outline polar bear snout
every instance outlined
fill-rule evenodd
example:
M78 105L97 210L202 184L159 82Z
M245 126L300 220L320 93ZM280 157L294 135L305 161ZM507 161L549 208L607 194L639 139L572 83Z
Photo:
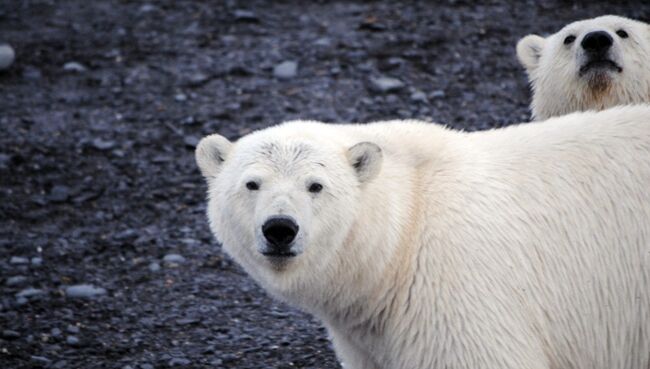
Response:
M262 233L266 241L266 248L262 252L265 256L282 257L292 257L297 255L296 251L292 249L293 242L295 239L299 231L299 226L292 217L283 215L276 215L268 218L262 226Z
M599 55L605 54L611 47L613 43L613 38L605 31L594 31L585 35L581 43L581 47L587 52Z

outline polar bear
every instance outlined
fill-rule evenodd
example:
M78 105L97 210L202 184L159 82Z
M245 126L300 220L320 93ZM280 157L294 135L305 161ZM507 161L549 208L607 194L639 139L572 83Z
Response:
M516 48L518 58L527 71L533 92L531 107L533 119L540 120L577 111L598 110L620 105L650 102L650 25L641 22L618 16L608 15L569 24L556 33L545 38L535 35L528 35L519 41Z
M210 227L225 250L272 295L312 313L324 323L333 340L335 350L347 369L509 368L516 369L650 369L650 108L649 104L594 112L576 113L546 121L475 133L452 131L437 125L411 121L398 121L360 125L331 125L315 122L291 122L252 133L234 142L215 134L202 139L196 149L197 163L208 184L208 215Z

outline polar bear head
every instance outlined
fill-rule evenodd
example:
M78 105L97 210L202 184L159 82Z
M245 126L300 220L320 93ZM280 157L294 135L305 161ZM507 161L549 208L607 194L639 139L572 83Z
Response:
M623 17L608 15L569 24L556 33L545 38L535 35L529 35L520 40L517 45L517 54L518 58L527 71L533 91L533 100L531 106L533 118L539 120L576 111L599 110L617 105L646 102L650 101L650 25Z
M347 142L345 138L333 133L326 124L313 122L293 122L252 133L234 142L218 135L207 136L201 140L196 150L197 163L208 184L209 203L207 211L211 229L228 253L252 276L268 290L281 297L292 296L308 289L313 290L316 282L332 274L332 267L338 263L331 258L344 257L345 253L341 248L359 214L359 198L366 184L376 176L382 165L382 151L377 145L369 142Z

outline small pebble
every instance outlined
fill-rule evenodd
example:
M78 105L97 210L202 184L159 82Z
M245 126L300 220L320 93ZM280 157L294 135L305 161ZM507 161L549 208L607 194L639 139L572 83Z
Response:
M430 95L430 97L435 99L438 98L444 98L445 96L445 92L442 90L434 90Z
M39 289L31 288L31 287L22 290L15 295L18 298L26 298L35 297L43 294L44 292L43 290Z
M51 360L43 356L32 355L30 358L32 361L45 365L49 365L51 362Z
M384 93L397 91L404 87L404 83L400 80L395 78L387 77L379 77L377 78L371 78L372 87L376 91Z
M76 72L81 73L79 72L84 72L88 69L85 66L80 63L72 61L68 62L63 65L63 70L66 71L72 72Z
M421 102L425 103L428 102L426 94L424 92L417 90L413 92L410 97L411 99L412 100L416 102Z
M80 341L79 340L76 336L68 336L66 339L66 343L72 346L74 346L78 345Z
M187 100L187 95L183 94L184 93L180 93L175 95L174 99L179 102L183 102Z
M298 64L294 61L284 61L274 67L273 72L274 76L281 79L289 79L295 77L297 74L297 70Z
M104 140L100 138L96 138L92 140L92 146L96 149L102 151L109 150L115 147L116 146L116 142L111 140Z
M19 265L27 264L29 263L29 259L25 257L13 256L12 256L10 260L10 264Z
M57 337L61 336L62 332L61 329L54 327L56 328L52 328L50 332L51 336L56 337Z
M65 289L66 296L73 298L92 298L98 296L105 295L107 291L103 288L87 284L81 284L77 285L70 286Z
M62 185L55 185L51 190L48 199L53 202L57 203L61 203L66 201L69 199L71 192L70 188L66 186Z
M168 254L164 256L163 261L166 263L180 264L185 263L186 259L186 258L181 255L177 254Z
M16 339L20 337L20 335L18 332L11 330L3 330L2 333L2 337L7 340L12 340Z
M236 9L233 14L235 18L235 20L241 21L245 21L250 22L259 20L258 19L258 17L252 11L241 9Z
M23 276L14 276L8 278L5 283L8 286L16 286L24 284L27 280L27 277Z
M78 326L69 324L66 328L67 333L76 334L80 332L80 328Z
M4 70L9 68L11 66L15 59L15 53L13 49L10 45L4 44L0 46L0 70Z
M40 257L33 257L32 259L31 257L31 262L32 266L41 266L43 262L43 259Z
M140 364L140 369L154 369L154 366L148 363L142 363L144 364Z
M157 272L161 269L160 264L156 262L151 262L148 267L151 272Z
M185 358L172 358L169 362L169 366L173 366L171 367L178 366L186 366L190 364L191 362L191 361Z

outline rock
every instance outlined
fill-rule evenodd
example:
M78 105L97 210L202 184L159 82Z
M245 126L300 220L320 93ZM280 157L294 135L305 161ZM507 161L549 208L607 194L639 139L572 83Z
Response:
M289 79L295 77L297 74L297 70L298 64L294 61L284 61L274 67L273 71L273 75L277 78L282 79Z
M50 333L52 337L57 337L61 336L62 333L61 329L55 327L51 329Z
M14 295L18 298L30 298L39 296L44 294L44 292L42 289L38 289L32 288L31 287L22 290Z
M177 358L172 358L169 362L169 366L173 367L178 366L187 366L192 363L191 362L191 361L185 358L179 357L175 357Z
M80 332L80 328L78 326L70 324L70 325L67 326L66 329L67 332L72 334L76 334Z
M196 136L190 135L184 137L184 142L187 147L191 148L195 148L198 144L200 140L200 138Z
M65 71L79 73L84 72L88 69L85 66L80 63L72 61L68 62L63 65L63 70Z
M12 256L10 260L10 264L16 265L20 265L29 264L29 259L25 257L13 256Z
M34 266L41 266L43 262L43 259L40 257L35 257L31 258L31 265Z
M66 296L73 298L92 298L106 294L106 289L87 284L81 284L77 285L70 286L65 289Z
M157 272L161 269L160 264L156 262L151 262L148 267L151 272Z
M18 332L11 330L3 330L2 333L2 338L8 340L14 340L20 337L20 335Z
M47 366L51 363L51 360L43 356L42 356L33 355L29 358L33 361L42 365Z
M15 276L7 278L6 282L4 283L8 286L17 286L22 285L27 281L27 277L18 275L20 276Z
M116 146L116 142L111 140L105 140L101 138L94 138L91 143L92 147L98 150L103 151L111 150L112 149Z
M327 47L331 46L331 39L327 37L323 37L314 41L314 45L323 47Z
M181 102L187 101L188 98L186 94L180 93L179 93L175 95L174 98L176 101Z
M425 103L428 102L427 95L423 92L419 90L416 90L411 94L410 99L416 102L421 102Z
M378 92L385 93L397 91L404 87L404 83L400 80L395 78L387 77L379 77L375 78L371 78L371 83L372 89Z
M440 98L444 98L446 94L445 93L443 90L433 90L435 91L431 92L430 97L434 99Z
M251 22L256 22L259 20L255 13L251 11L242 9L236 9L233 13L234 18L238 21Z
M14 50L11 46L7 44L2 44L4 45L0 45L0 71L8 69L13 63L15 59L15 54Z
M172 264L181 264L186 262L186 258L179 254L168 254L164 256L163 260L165 263Z
M147 3L140 6L141 7L137 10L141 13L147 13L155 11L157 8L155 5Z
M144 363L139 365L140 369L154 369L154 366L148 363Z
M66 339L66 343L69 345L74 346L78 345L80 343L79 339L75 336L68 336Z
M71 194L71 189L64 185L55 185L50 191L50 193L47 197L49 201L56 203L61 203L66 202L69 198Z

